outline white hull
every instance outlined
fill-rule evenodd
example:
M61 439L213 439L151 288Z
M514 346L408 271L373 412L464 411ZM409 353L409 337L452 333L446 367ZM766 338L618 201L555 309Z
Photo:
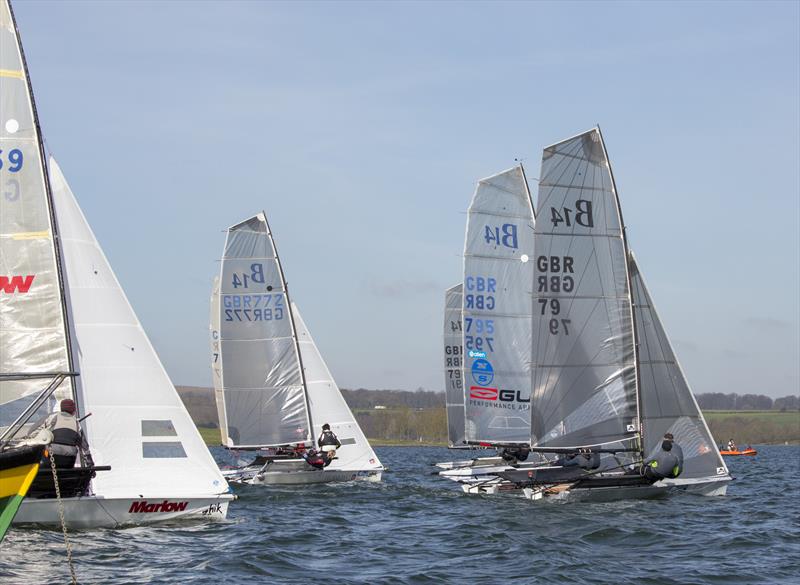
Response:
M484 457L466 460L443 462L436 463L435 466L443 470L448 470L478 467L503 465L505 461L500 457L497 456L493 457Z
M65 521L68 527L73 529L104 528L150 524L174 520L222 520L226 518L228 505L235 497L231 494L221 494L217 496L165 498L154 497L140 498L107 498L96 496L62 499ZM61 526L57 499L32 499L26 498L22 503L13 522L14 525L30 525Z
M258 474L243 483L251 485L265 486L282 485L306 485L360 480L374 482L380 482L382 477L382 470L361 471L333 470L305 470L303 471L274 471Z

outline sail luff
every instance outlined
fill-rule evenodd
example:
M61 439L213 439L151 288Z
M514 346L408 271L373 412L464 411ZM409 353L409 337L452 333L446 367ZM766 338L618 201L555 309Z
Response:
M449 447L463 447L465 439L465 420L463 364L463 325L461 313L462 307L463 285L459 284L445 290L445 301L443 341L444 347L444 365L446 409Z
M215 276L212 285L210 324L210 339L212 354L212 380L217 411L222 445L227 445L228 436L227 417L223 390L224 386L222 362L222 354L220 346L220 287L219 276Z

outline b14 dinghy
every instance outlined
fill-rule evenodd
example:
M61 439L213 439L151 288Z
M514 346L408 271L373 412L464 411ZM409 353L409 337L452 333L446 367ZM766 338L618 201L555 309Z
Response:
M220 273L213 290L211 316L212 367L223 445L229 449L257 451L256 458L243 467L223 472L229 480L257 485L322 483L363 479L380 482L383 468L347 405L320 354L295 304L290 301L282 267L266 217L263 212L228 229ZM317 436L321 443L333 443L322 438L326 426L339 447L317 444Z
M531 450L539 462L531 469L503 471L497 475L523 488L529 499L571 498L605 500L658 495L676 489L708 495L724 494L731 478L680 367L633 254L629 251L615 183L600 130L596 128L544 149L538 196L533 287L533 348L531 414Z
M451 448L497 448L498 455L467 460L438 463L440 476L459 482L467 493L493 493L501 489L515 489L515 485L497 478L497 472L513 468L526 459L530 430L530 404L531 295L534 213L524 169L520 165L479 181L469 208L464 249L464 284L449 289L446 295L444 332L445 368L449 444Z
M0 427L19 422L20 413L42 417L54 411L57 399L70 404L76 418L84 418L82 431L89 447L74 466L58 470L60 492L56 492L50 469L43 465L13 522L60 525L60 507L68 527L90 527L141 524L186 517L202 519L225 517L232 493L189 416L132 309L58 165L51 157L48 170L29 77L9 0L0 0Z

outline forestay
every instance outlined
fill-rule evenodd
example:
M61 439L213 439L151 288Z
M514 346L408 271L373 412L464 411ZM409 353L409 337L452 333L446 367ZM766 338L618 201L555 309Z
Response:
M223 409L227 428L226 445L230 447L258 447L291 444L310 440L312 429L304 390L300 356L283 273L265 215L261 213L228 229L220 275L220 317L219 340L221 356Z
M463 285L459 284L447 289L445 296L444 327L444 363L446 408L448 431L448 442L450 447L463 447L465 439L465 423L464 390L462 372L463 361L462 332L462 307Z
M321 355L296 305L291 304L304 371L310 409L313 413L314 429L314 437L320 437L323 425L327 422L342 444L328 470L373 470L383 469L381 464L351 412Z
M466 440L491 443L510 442L527 443L530 437L530 420L531 294L534 214L522 166L518 166L479 181L468 211L464 256L463 310L464 389Z
M728 474L727 469L696 402L662 325L650 295L635 259L631 253L629 264L636 327L639 346L640 387L644 450L647 457L652 456L660 447L663 435L668 432L673 434L676 443L681 446L684 456L684 467L680 479L692 479L705 478Z
M8 3L4 0L0 4L0 374L66 372L71 370L69 359L59 271L45 167L33 99L27 79L20 42ZM0 404L6 405L0 413L0 426L9 422L24 406L24 397L39 393L47 383L39 380L0 382ZM56 391L59 398L72 397L72 382L67 378Z
M535 243L536 256L533 283L533 381L531 442L538 447L569 447L608 444L636 437L638 429L636 360L623 224L613 177L600 131L596 128L544 149L538 195Z
M74 354L81 381L82 401L90 415L83 423L95 464L111 466L111 470L98 473L92 484L95 493L107 498L213 496L227 491L227 485L151 345L56 162L50 158L50 174L54 205L62 247L65 280L68 284L68 299L75 340Z

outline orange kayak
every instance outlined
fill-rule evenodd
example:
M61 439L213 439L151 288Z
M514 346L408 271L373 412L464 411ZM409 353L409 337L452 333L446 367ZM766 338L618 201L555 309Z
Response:
M754 449L750 448L741 451L739 450L732 451L730 450L721 450L720 453L721 455L732 456L755 456L758 452Z

